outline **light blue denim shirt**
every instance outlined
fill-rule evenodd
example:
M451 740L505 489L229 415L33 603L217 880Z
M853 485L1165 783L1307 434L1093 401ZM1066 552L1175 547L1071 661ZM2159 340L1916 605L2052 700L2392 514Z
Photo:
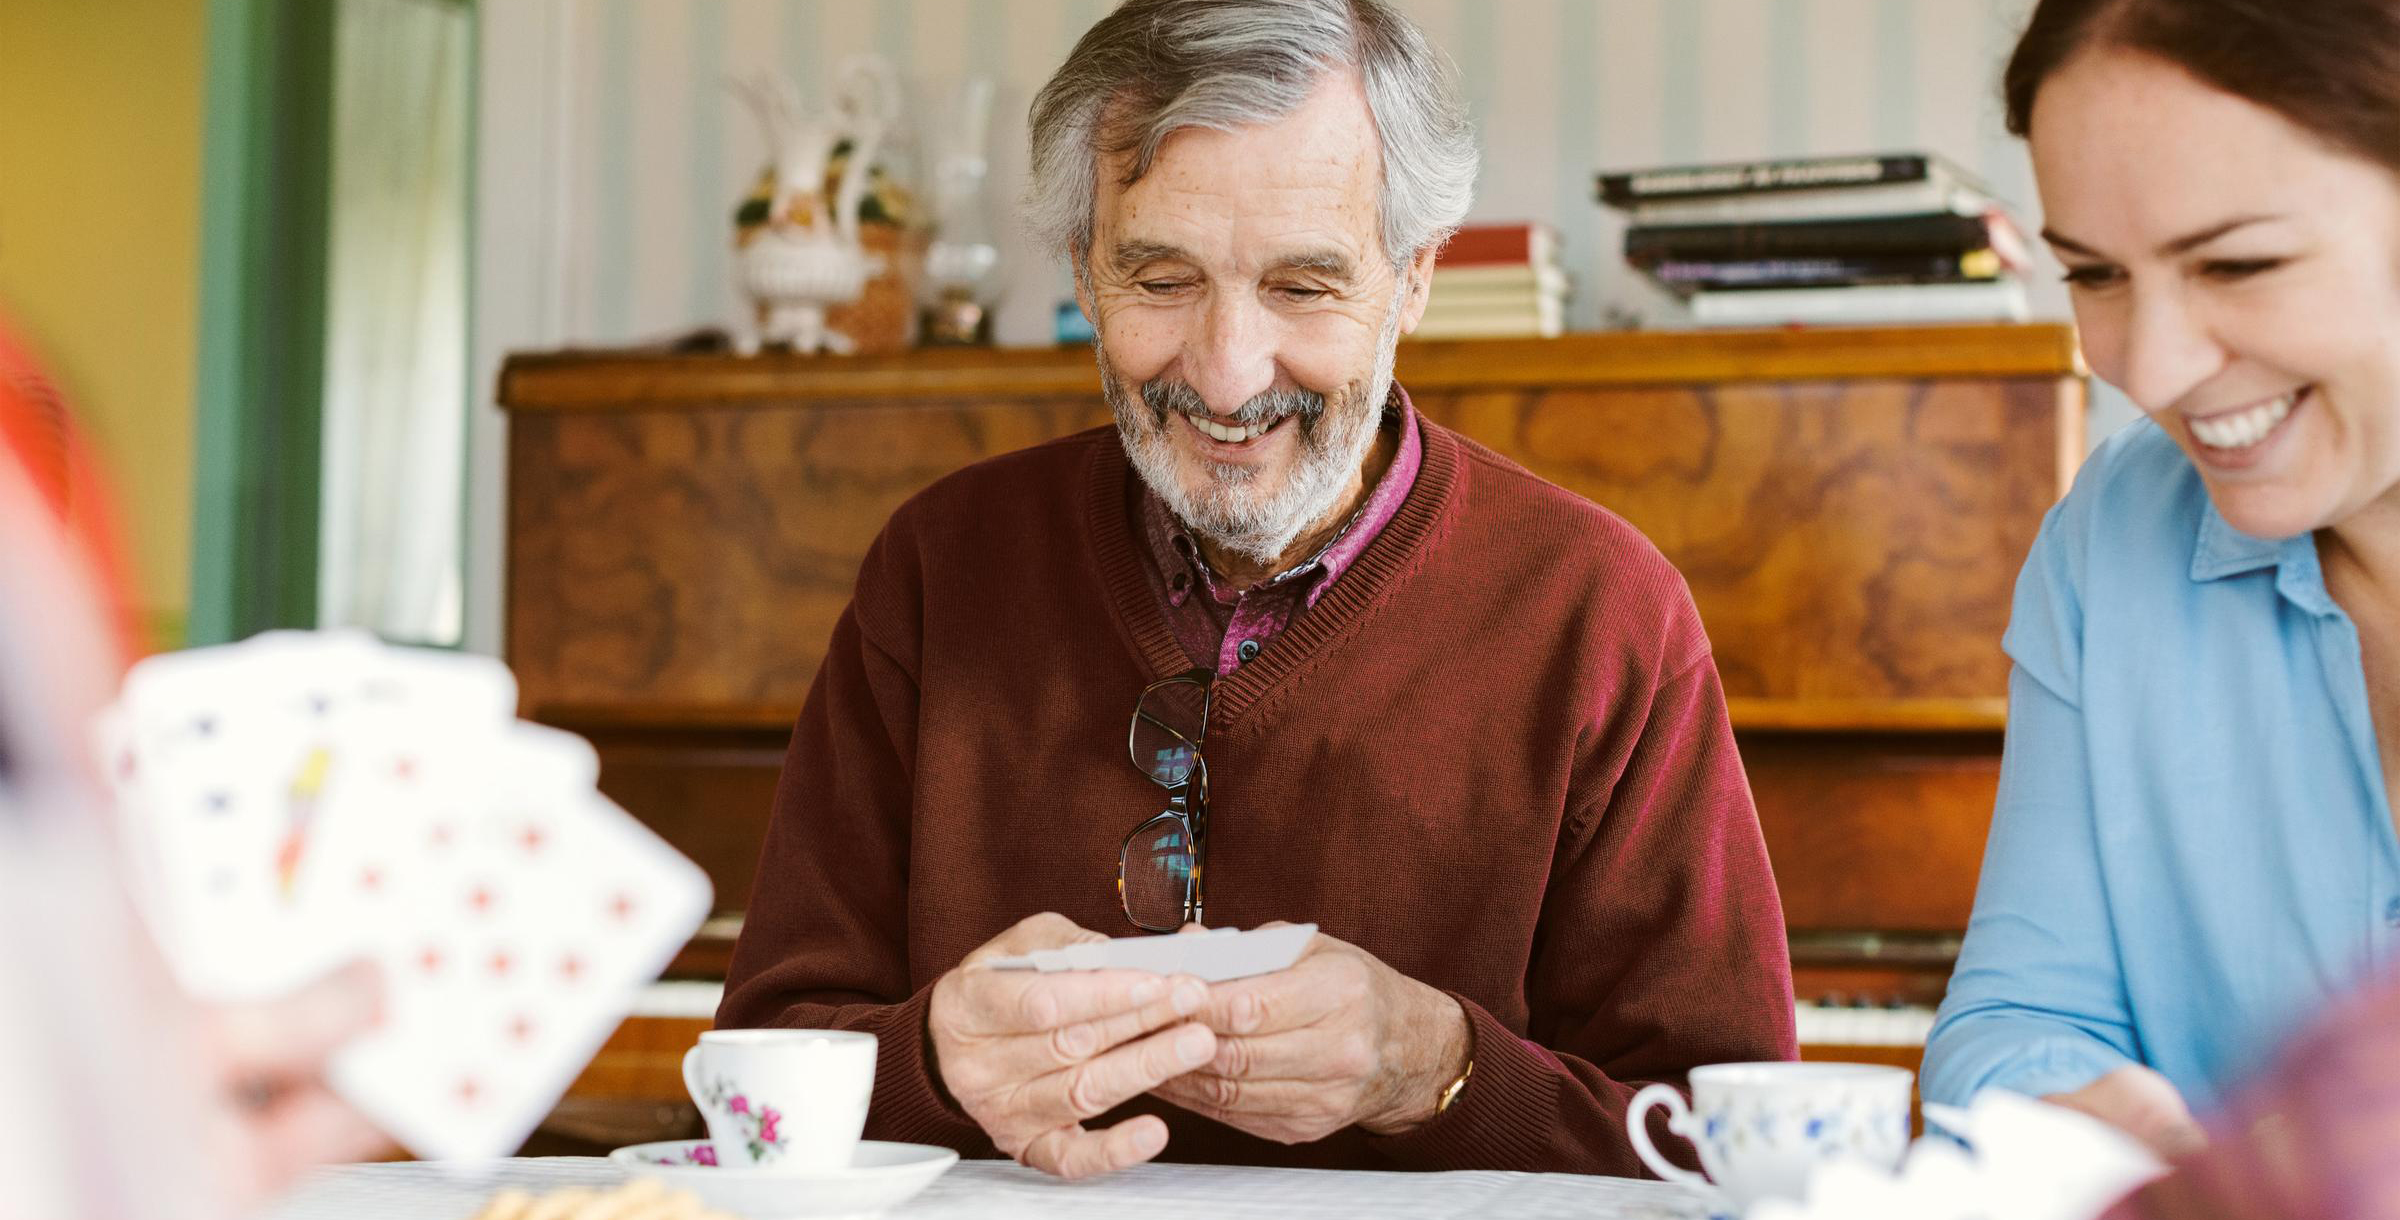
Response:
M2020 576L2004 646L2013 663L2008 726L1997 803L1972 921L1923 1063L1923 1097L1956 1105L1989 1085L2036 1095L2075 1089L2131 1061L2166 1075L2197 1109L2215 1102L2331 993L2348 987L2400 940L2400 845L2385 796L2354 624L2328 595L2312 535L2268 541L2238 533L2213 509L2197 472L2164 432L2143 420L2110 439L2084 466L2070 495L2050 512Z

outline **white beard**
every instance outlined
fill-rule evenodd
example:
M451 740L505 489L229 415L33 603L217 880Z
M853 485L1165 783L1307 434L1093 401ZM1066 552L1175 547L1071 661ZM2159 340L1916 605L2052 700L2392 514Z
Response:
M1264 496L1254 487L1256 470L1217 462L1204 467L1205 483L1196 493L1187 488L1179 472L1177 451L1168 436L1173 413L1152 405L1119 378L1095 335L1094 348L1104 390L1129 459L1145 483L1186 527L1216 545L1264 566L1275 563L1299 536L1331 514L1375 441L1393 380L1401 297L1396 293L1378 338L1376 360L1361 401L1325 404L1320 414L1295 413L1291 426L1300 429L1300 450L1280 490ZM1290 409L1269 394L1252 400L1233 419L1250 423L1276 409Z

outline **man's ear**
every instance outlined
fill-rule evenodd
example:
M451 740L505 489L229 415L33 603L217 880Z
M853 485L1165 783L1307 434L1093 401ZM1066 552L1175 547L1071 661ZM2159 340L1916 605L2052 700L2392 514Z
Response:
M1413 333L1420 321L1429 301L1431 286L1431 277L1439 250L1439 243L1429 243L1411 258L1401 273L1408 279L1406 293L1401 302L1400 333Z
M1096 301L1093 296L1091 279L1088 266L1088 247L1077 247L1069 250L1074 296L1086 319L1096 330L1098 325Z

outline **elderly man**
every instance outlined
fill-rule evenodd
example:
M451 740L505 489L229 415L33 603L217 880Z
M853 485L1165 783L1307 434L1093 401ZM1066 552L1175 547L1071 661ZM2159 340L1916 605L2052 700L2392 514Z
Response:
M847 1027L881 1037L870 1132L1016 1158L1073 1177L1156 1158L1331 1167L1638 1172L1621 1119L1632 1090L1710 1061L1790 1058L1794 1015L1779 906L1702 628L1677 573L1623 521L1416 414L1393 378L1395 343L1424 310L1435 252L1469 206L1475 151L1444 63L1412 26L1377 0L1130 0L1086 35L1033 104L1032 219L1072 263L1116 425L988 461L946 478L901 507L871 550L796 730L719 1024ZM1313 920L1321 932L1290 970L1216 986L1127 972L1042 975L986 968L992 957L1201 920L1225 927Z

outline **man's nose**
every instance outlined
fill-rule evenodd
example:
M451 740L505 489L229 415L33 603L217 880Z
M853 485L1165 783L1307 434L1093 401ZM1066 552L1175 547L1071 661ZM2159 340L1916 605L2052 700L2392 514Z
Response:
M1256 302L1240 298L1240 294L1219 294L1211 302L1185 353L1186 378L1212 415L1229 416L1273 385L1277 360L1275 325Z

